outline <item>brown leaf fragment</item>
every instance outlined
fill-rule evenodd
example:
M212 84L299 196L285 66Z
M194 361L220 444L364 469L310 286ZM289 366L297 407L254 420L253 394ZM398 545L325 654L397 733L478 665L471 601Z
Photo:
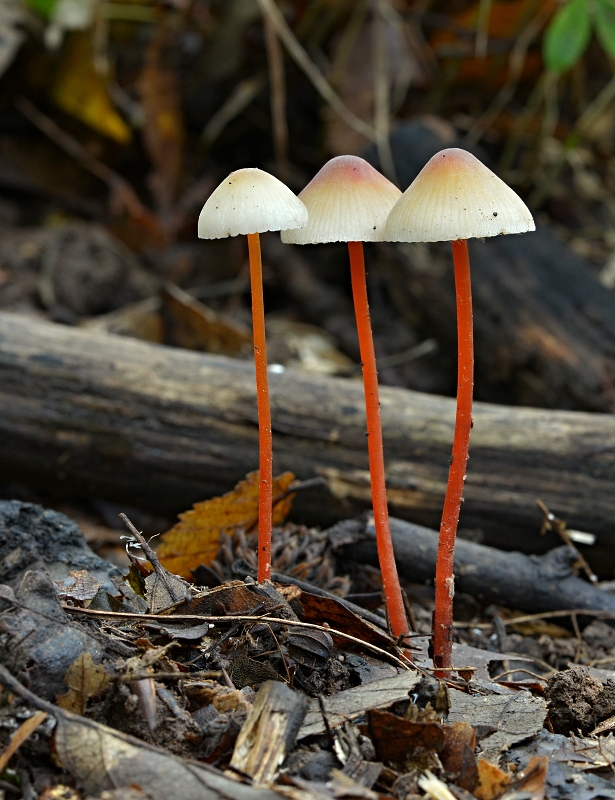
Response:
M69 691L57 698L57 705L64 709L83 715L87 707L88 700L100 694L108 684L109 678L102 665L95 664L90 653L86 652L79 656L69 667L64 677L64 682L69 687Z
M253 588L242 581L237 580L228 582L220 586L206 591L201 594L174 607L168 616L177 615L222 616L254 613L258 609L262 609L263 613L274 606L274 602L269 602L268 598L257 593Z
M526 766L518 777L518 790L531 793L531 800L543 800L545 796L545 784L549 762L548 757L532 757Z
M71 716L59 716L55 734L55 750L60 763L90 795L97 796L104 791L112 791L127 787L138 787L154 800L168 800L175 797L184 800L264 800L280 800L280 796L271 790L254 788L232 780L211 767L207 768L172 755L89 720L81 721Z
M11 758L29 737L48 716L46 712L39 711L32 715L30 718L26 719L13 735L6 749L0 756L0 772L2 772L8 764Z
M249 530L257 524L258 516L259 472L251 473L230 492L222 496L195 504L192 509L179 515L180 521L161 538L157 553L162 565L170 572L191 580L191 569L195 569L201 564L208 566L214 559L218 551L221 532L231 534L238 528ZM295 476L287 471L274 480L273 491L274 500L273 525L281 525L291 509L293 495L285 495Z
M250 330L226 315L215 312L172 283L167 283L161 291L167 342L188 349L231 356L237 356L249 352L252 341Z
M300 598L303 611L301 617L303 621L321 624L324 618L335 629L381 647L389 647L393 642L386 632L360 617L340 602L332 598L315 595L308 592L302 592ZM346 641L343 646L348 646Z
M388 763L406 765L418 749L440 753L444 747L446 742L443 726L434 722L414 722L397 716L387 711L373 709L368 712L368 720L370 735L375 747L378 758Z
M478 773L474 750L476 746L476 735L472 726L466 722L456 722L451 725L444 725L445 745L439 754L443 767L450 777L453 783L470 792L474 790L478 783Z
M478 800L496 800L503 792L510 782L510 776L495 765L489 762L485 759L481 759L478 763L478 775L479 783L474 793Z

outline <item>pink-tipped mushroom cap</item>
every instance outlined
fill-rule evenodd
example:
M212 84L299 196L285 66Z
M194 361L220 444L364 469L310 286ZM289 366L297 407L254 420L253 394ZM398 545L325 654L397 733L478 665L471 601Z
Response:
M386 240L412 242L452 241L463 239L490 237L502 234L519 233L536 230L531 213L519 196L496 175L471 154L457 147L441 151L432 157L392 209L386 224Z
M283 242L298 244L312 244L343 241L383 241L386 219L391 209L401 195L401 191L364 160L355 156L339 156L328 161L299 195L308 211L308 225L302 229L284 230L281 235Z

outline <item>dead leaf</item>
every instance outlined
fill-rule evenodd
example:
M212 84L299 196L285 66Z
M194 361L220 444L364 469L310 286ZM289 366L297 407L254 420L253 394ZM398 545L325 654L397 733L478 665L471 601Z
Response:
M153 572L145 578L146 596L146 600L149 605L151 613L155 614L174 605L177 601L171 596L163 580L157 573ZM175 592L177 596L183 600L189 592L188 586L185 581L173 574L169 573L166 577L168 583Z
M249 329L226 316L215 312L172 283L167 283L161 293L164 315L167 342L184 348L231 356L235 356L247 353L251 349L252 337Z
M466 722L456 722L443 726L445 738L445 746L439 754L443 767L454 783L464 789L471 792L475 789L478 783L478 772L474 752L476 745L476 734L472 726Z
M543 800L545 795L545 784L549 762L548 757L532 757L527 765L518 777L518 786L519 790L531 793L531 800Z
M316 595L302 591L300 597L302 609L301 619L306 622L322 623L326 619L329 625L339 631L346 633L364 641L386 649L394 643L386 631L359 616L335 598ZM344 643L344 647L348 646L347 639ZM342 640L338 639L338 644Z
M157 553L162 564L167 570L188 580L192 578L191 570L201 565L208 566L217 555L221 532L232 534L237 528L252 529L258 521L259 472L255 471L237 485L234 490L220 497L195 504L191 510L179 515L180 522L162 536ZM293 495L285 496L276 503L276 497L280 498L285 494L295 477L293 473L287 472L274 479L273 488L274 503L273 510L273 525L281 525L291 510Z
M69 691L57 698L57 705L64 709L83 715L87 707L88 700L100 694L109 682L109 677L102 666L95 664L90 653L86 652L77 658L68 669L64 677L64 682L69 687Z
M54 78L51 90L51 96L57 106L98 132L122 144L128 144L132 137L131 129L113 107L104 78L95 70L92 37L90 32L75 31L68 36L61 60Z
M478 800L496 800L510 782L510 776L495 765L482 758L478 764L478 773L479 783L474 793Z
M8 746L4 752L0 756L0 773L4 770L11 758L36 729L49 715L45 712L39 711L22 723L22 724L12 736Z
M98 796L102 791L137 785L154 800L166 800L177 797L183 800L194 800L232 798L236 800L280 800L280 795L268 789L259 789L239 783L210 767L204 768L193 762L185 761L116 731L88 720L81 721L69 715L59 717L55 735L55 751L62 766L69 771L88 794Z
M441 724L433 722L415 722L398 716L390 712L374 709L369 711L368 716L370 735L376 749L378 759L393 764L405 765L413 758L414 752L419 749L439 753L445 746L445 735Z

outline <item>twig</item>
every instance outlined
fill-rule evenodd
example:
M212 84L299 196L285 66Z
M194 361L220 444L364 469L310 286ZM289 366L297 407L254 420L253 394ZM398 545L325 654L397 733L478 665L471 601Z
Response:
M165 615L175 621L186 621L197 620L217 623L224 622L253 622L274 623L294 627L302 627L322 631L362 646L378 654L382 657L392 660L399 666L407 670L413 668L412 662L408 662L404 656L400 657L361 639L337 630L328 626L305 622L264 616L258 617L252 617L245 615L209 616L193 614L185 615ZM143 620L147 619L160 621L162 615L150 614L141 614L134 612L123 612L101 611L91 609L79 608L61 604L64 609L72 613L83 614L89 616L110 618Z
M210 671L186 672L168 672L152 673L132 674L128 676L124 675L109 678L111 681L121 683L130 683L142 680L150 679L157 680L181 680L204 679L222 679L222 671L216 670L208 670Z
M292 687L292 681L291 674L288 667L288 664L280 645L271 625L268 626L269 631L276 645L277 651L280 656L286 673L288 684Z
M258 0L262 12L269 17L278 35L297 64L302 69L321 96L331 107L348 125L371 141L378 142L379 137L376 130L353 113L333 89L310 58L289 27L279 9L272 0Z
M516 673L521 672L525 673L543 682L547 682L547 679L531 671L520 667L509 669L504 671L491 679L497 681L502 678L508 675Z
M265 14L263 19L270 85L270 100L272 119L274 149L278 176L282 180L287 180L289 167L288 160L288 127L286 113L286 88L283 53L276 31L269 15Z
M513 96L522 74L523 68L526 62L528 50L535 38L539 35L542 28L551 11L545 6L542 12L536 17L530 20L526 27L519 33L509 57L508 68L508 77L505 84L501 88L486 111L474 123L467 134L466 141L469 146L476 144L490 125L494 122Z
M31 717L25 720L19 728L14 732L6 749L0 756L0 772L3 772L12 757L22 745L36 729L48 716L47 712L43 711L38 711Z
M159 577L172 600L176 603L184 599L176 591L169 580L169 574L161 564L155 552L143 536L124 513L120 513L119 516L132 534L139 544L145 555L152 565L154 570Z
M128 214L135 219L146 222L160 233L162 229L159 221L153 213L145 207L128 181L89 153L76 138L64 131L50 118L44 114L29 100L22 96L18 96L13 101L18 110L40 130L92 174L104 182L111 191L111 205L119 212L125 209Z
M386 27L387 25L385 8L388 4L388 0L378 0L376 17L374 21L373 41L374 49L374 126L379 137L376 142L380 164L384 173L392 182L397 183L395 168L390 143L390 94L389 75L387 57Z
M211 146L222 132L228 123L241 113L258 95L264 87L266 82L264 73L260 72L255 75L240 81L217 112L211 117L201 133L201 140L204 145Z
M492 0L479 0L479 6L476 27L475 52L475 58L480 59L486 58L488 50L488 35L491 10Z
M598 578L593 571L584 557L576 547L565 522L552 514L544 503L539 498L535 502L543 514L543 522L540 531L541 535L547 531L551 530L558 534L564 543L569 547L573 549L579 564L592 584L597 584Z

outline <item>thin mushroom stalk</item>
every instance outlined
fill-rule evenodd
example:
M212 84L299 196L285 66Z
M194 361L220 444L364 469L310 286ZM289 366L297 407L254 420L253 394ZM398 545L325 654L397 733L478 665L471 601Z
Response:
M433 619L433 638L434 664L436 668L450 667L452 661L453 601L454 589L454 549L466 476L472 419L473 384L474 370L473 323L470 266L467 239L452 241L456 293L458 344L458 369L456 413L453 446L440 530L435 579L435 605Z
M363 242L348 242L352 288L362 367L365 398L368 452L373 512L378 555L390 624L395 635L402 636L408 632L408 623L396 566L390 530L386 490L384 453L380 409L377 368L368 303L364 258Z
M258 233L247 234L249 255L252 307L252 316L257 399L257 408L259 427L259 496L257 578L259 583L270 578L271 572L272 518L273 492L273 447L266 342L260 237Z
M519 197L499 178L470 153L455 147L438 152L426 165L392 209L386 223L385 240L395 242L425 242L452 241L455 278L458 336L458 371L457 402L452 454L442 516L435 577L435 603L432 637L433 659L437 677L444 677L452 666L454 573L454 548L465 483L472 418L473 369L474 365L471 285L467 239L533 231L535 227L530 211Z
M401 195L400 190L362 159L354 156L340 156L329 161L299 195L308 209L309 217L308 225L302 230L282 231L282 241L297 244L314 244L330 242L347 242L351 268L351 277L363 373L366 413L368 455L376 538L385 599L391 630L396 637L406 637L409 631L406 613L394 556L389 524L386 492L385 471L376 361L369 312L365 274L363 241L383 241L385 223L390 210Z
M249 168L233 172L219 185L206 202L199 217L198 236L205 239L224 238L241 234L247 235L250 269L259 441L259 513L258 524L257 577L259 582L269 579L271 574L272 515L273 493L273 447L267 359L260 237L259 233L304 227L309 218L305 206L284 184L273 176L258 169Z

